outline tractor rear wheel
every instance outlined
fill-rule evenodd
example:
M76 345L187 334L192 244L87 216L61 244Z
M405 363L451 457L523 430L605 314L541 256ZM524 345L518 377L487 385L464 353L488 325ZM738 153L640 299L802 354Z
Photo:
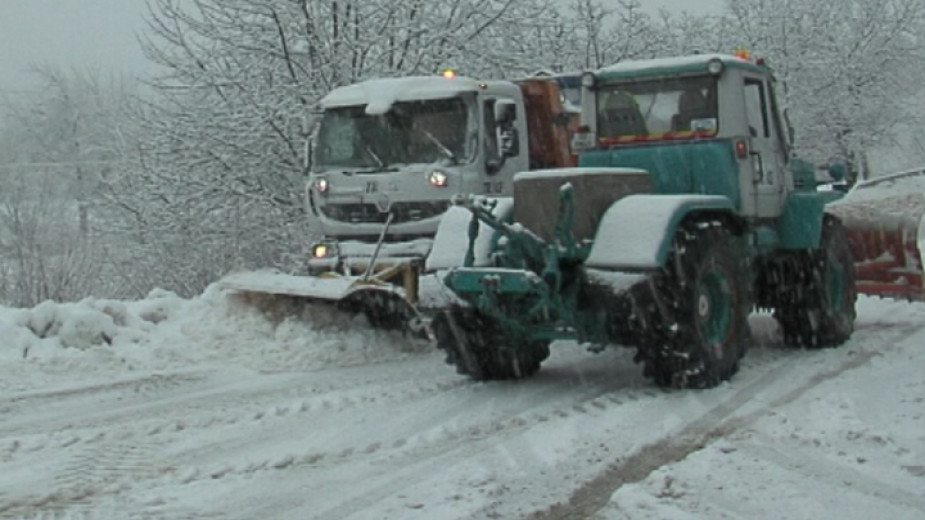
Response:
M823 223L821 248L808 256L804 266L806 273L804 285L798 293L799 299L787 307L776 309L775 316L780 324L786 344L808 348L818 348L838 346L848 340L853 332L856 315L856 297L854 262L844 227L837 219L826 217Z
M470 308L455 306L438 314L433 320L431 326L437 342L437 347L446 352L446 363L456 366L457 372L477 380L496 380L525 378L534 375L539 369L541 364L549 355L549 341L523 342L519 344L503 345L496 344L499 338L504 337L500 322L481 312Z
M636 358L645 363L645 374L660 386L679 388L710 388L728 379L737 371L749 337L748 316L751 309L750 271L743 243L719 222L689 222L679 229L666 267L655 279L655 302L651 307L658 309L648 322L655 329L645 335Z

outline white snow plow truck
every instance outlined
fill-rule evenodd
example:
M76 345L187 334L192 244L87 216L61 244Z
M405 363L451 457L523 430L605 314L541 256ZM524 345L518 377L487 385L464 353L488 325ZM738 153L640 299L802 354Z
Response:
M374 327L405 328L420 323L416 308L419 274L441 218L455 199L470 195L511 196L514 173L532 169L572 166L575 159L569 150L569 123L577 123L577 114L564 111L558 79L535 78L518 81L485 81L448 74L444 75L375 79L335 89L321 100L322 115L313 146L313 157L306 193L310 210L320 224L324 240L313 246L305 275L290 275L277 272L241 272L224 277L219 284L238 293L332 303L345 311L365 313Z

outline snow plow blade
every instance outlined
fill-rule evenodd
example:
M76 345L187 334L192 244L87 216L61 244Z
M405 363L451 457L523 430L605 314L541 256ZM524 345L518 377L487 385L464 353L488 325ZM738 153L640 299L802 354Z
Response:
M330 273L316 276L287 274L276 271L254 271L229 274L217 282L219 286L243 297L247 301L259 307L270 307L271 303L283 303L287 305L318 303L331 305L340 311L353 314L364 314L372 327L390 330L400 330L422 338L429 338L426 322L409 298L409 293L403 288L388 282L388 275L396 273L391 271L370 276L346 276Z
M843 198L829 205L827 211L839 217L845 226L855 262L857 289L859 293L897 299L925 301L925 286L923 282L923 268L922 243L925 232L925 169L877 177L860 182Z

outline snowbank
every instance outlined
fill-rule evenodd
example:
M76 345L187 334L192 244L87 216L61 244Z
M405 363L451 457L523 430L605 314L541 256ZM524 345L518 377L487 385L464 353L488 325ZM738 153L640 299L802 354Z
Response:
M36 381L30 379L53 379L62 383L91 376L115 377L141 371L181 370L191 366L204 370L215 364L235 365L246 370L272 371L309 369L332 365L345 366L400 358L424 347L399 333L371 329L363 316L348 316L323 305L306 305L299 308L258 308L215 286L211 286L199 297L187 300L167 291L155 290L141 301L120 301L89 298L75 303L45 302L31 309L0 307L0 334L4 338L0 346L0 389L33 387Z
M7 339L0 345L0 361L18 360L56 356L62 349L86 350L104 346L120 346L140 342L160 323L174 316L185 302L173 293L154 289L144 301L127 302L89 298L73 303L58 303L46 301L31 309L12 309L0 307L0 335Z

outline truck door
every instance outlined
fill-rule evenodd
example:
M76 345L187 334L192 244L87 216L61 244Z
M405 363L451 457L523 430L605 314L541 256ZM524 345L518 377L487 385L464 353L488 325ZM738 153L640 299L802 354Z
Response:
M759 76L752 77L746 76L744 80L746 111L749 133L749 150L753 166L753 174L755 215L762 218L772 218L780 216L786 187L786 160L785 145L781 141L781 133L778 120L772 116L774 109L767 79Z

